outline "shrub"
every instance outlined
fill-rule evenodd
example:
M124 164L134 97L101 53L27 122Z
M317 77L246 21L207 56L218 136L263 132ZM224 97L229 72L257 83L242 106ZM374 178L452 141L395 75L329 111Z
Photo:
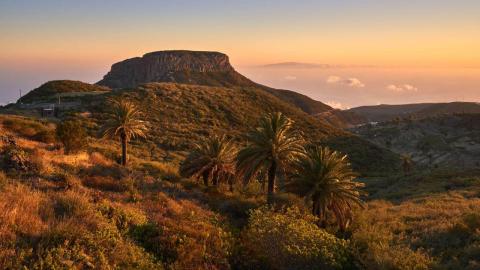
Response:
M55 133L50 130L42 130L38 132L31 138L34 140L46 143L54 143L56 138L55 137Z
M77 152L82 149L87 145L87 133L79 121L68 120L63 122L58 125L56 130L56 134L61 143L63 144L66 154L73 153Z
M321 229L314 223L316 220L312 215L304 215L296 208L288 208L283 211L276 212L269 208L264 207L256 210L251 211L248 225L242 234L238 249L238 255L235 262L242 269L344 269L350 267L351 259L348 250L348 242L337 238Z
M40 236L38 242L35 246L34 253L21 263L24 267L30 269L163 269L162 266L156 263L154 258L130 241L123 239L115 226L92 209L85 212L81 212L84 217L79 216L75 214L57 223Z
M151 218L151 222L138 227L133 234L146 250L152 253L169 267L169 269L229 269L228 257L230 253L231 243L231 235L223 229L220 224L222 224L217 215L210 211L204 209L192 202L187 200L175 200L162 193L158 193L158 201L147 203L146 210Z
M357 266L362 269L398 269L405 270L412 269L423 270L430 269L432 261L422 250L413 250L406 243L400 242L396 239L394 232L384 225L391 221L380 221L384 223L381 225L378 220L363 211L362 213L357 213L355 221L352 228L350 242ZM384 218L385 213L374 213L379 219Z
M28 157L26 152L22 149L16 145L12 144L3 149L2 153L3 157L2 164L3 168L7 170L21 171L26 172L24 171L28 171L29 167Z
M292 193L278 193L274 195L273 199L273 203L274 203L276 208L277 208L300 207L302 211L306 209L304 199L303 199Z
M68 192L58 194L55 198L54 203L54 210L55 216L60 217L58 218L63 218L82 215L91 209L91 205L85 197L77 193L70 191L66 191Z
M98 209L103 216L116 226L120 233L124 234L128 233L133 229L140 226L147 224L147 218L145 214L140 210L122 205L112 203L105 201L98 205Z
M34 151L30 154L28 158L29 172L37 174L47 173L51 171L51 169L50 164L46 161L44 157L46 152L39 149L34 149Z

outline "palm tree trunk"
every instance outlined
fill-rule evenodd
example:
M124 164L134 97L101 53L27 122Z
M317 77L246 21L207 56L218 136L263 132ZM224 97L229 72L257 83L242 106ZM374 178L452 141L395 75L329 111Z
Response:
M230 192L234 192L233 180L231 179L229 179L228 182L229 186L229 190Z
M317 208L317 204L318 204L316 200L314 199L312 199L312 215L314 216L318 216Z
M216 170L213 174L212 181L213 181L213 185L216 187L218 187L219 180L219 176L217 171Z
M122 152L121 165L126 166L127 164L127 139L125 134L123 133L121 134L121 138Z
M209 185L208 181L209 173L206 169L202 174L203 182L205 186L208 186Z
M268 204L272 204L273 202L273 198L275 190L275 182L276 172L277 166L276 161L272 161L271 165L268 171L268 187L267 202Z

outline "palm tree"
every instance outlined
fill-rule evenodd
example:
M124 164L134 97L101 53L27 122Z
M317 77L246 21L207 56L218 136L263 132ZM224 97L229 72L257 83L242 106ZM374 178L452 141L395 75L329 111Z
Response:
M220 180L227 180L231 190L233 189L233 184L235 172L235 157L237 152L233 143L224 136L213 136L207 138L195 145L193 150L182 163L180 167L180 174L185 177L202 178L205 185L208 186L210 179L214 185L218 186Z
M247 135L249 145L239 152L237 158L237 169L239 173L244 178L245 184L262 171L267 173L268 189L267 201L270 205L273 201L273 195L275 191L275 185L276 175L283 170L287 169L296 159L304 153L303 142L302 136L293 127L294 122L281 113L279 112L266 115L260 121L259 126Z
M356 175L352 170L347 160L347 156L331 150L327 147L312 147L307 151L307 155L300 158L297 164L295 172L292 177L292 182L287 185L290 189L312 203L312 214L320 217L320 222L324 223L326 219L327 211L332 211L341 230L344 231L352 220L351 208L355 205L364 206L360 197L363 193L358 189L365 184L355 182Z
M124 167L127 163L127 148L129 140L139 137L146 137L147 123L141 119L143 115L136 104L129 100L118 98L112 98L108 100L109 106L108 118L102 127L103 136L111 138L119 137L122 148L122 156L121 163Z

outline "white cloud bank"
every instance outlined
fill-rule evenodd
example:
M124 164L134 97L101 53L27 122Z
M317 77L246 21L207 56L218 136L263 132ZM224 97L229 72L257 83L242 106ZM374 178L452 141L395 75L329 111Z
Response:
M326 82L329 84L340 84L345 85L351 87L358 88L362 88L366 85L357 78L342 78L338 76L329 76L328 78L327 76Z
M397 85L391 84L387 86L386 85L386 89L391 91L398 92L417 92L418 90L418 88L410 84Z

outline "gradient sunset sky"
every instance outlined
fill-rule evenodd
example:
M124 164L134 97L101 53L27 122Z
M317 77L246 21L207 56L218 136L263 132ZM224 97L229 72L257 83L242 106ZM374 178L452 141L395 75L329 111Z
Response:
M91 82L99 81L114 62L153 51L169 49L182 49L220 51L229 55L233 65L248 76L262 83L272 83L274 87L292 88L326 102L344 104L348 107L365 104L461 100L480 101L480 1L469 0L447 1L438 0L398 1L309 1L305 0L289 1L112 1L47 1L1 0L0 5L0 102L12 101L18 97L18 89L29 90L50 79L75 79ZM261 69L261 65L289 61L340 65L345 68L334 70L319 69L317 73L296 68ZM455 89L445 89L445 75L453 85ZM362 94L373 97L360 101L354 95ZM362 88L363 92L352 94L351 88ZM379 98L378 91L384 91L386 98ZM351 83L354 78L359 81L358 87ZM412 99L412 92L422 98ZM385 80L385 71L389 74L389 81ZM405 92L405 97L394 96Z

